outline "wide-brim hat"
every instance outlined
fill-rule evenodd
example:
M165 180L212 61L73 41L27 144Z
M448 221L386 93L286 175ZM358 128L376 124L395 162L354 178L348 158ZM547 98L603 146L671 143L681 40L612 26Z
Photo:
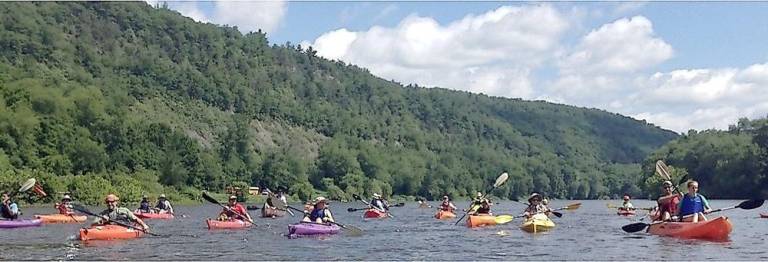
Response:
M322 202L327 203L327 202L326 198L325 198L321 196L320 196L315 199L315 203L318 203Z
M541 195L537 193L533 193L533 195L532 193L528 199L529 202L536 198L539 198L537 199L542 200L542 196Z

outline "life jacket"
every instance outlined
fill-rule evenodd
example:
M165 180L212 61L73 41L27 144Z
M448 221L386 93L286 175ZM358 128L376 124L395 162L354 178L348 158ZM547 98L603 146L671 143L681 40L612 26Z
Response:
M325 218L325 209L313 209L313 210L310 214L310 221L316 221L317 219L321 219Z
M157 209L163 210L167 210L168 209L168 205L167 207L166 202L168 200L164 200L162 201L158 201L157 205L156 206Z
M127 223L133 222L130 215L131 214L130 210L129 210L125 208L119 207L117 209L111 210L108 209L102 212L102 215L107 215L111 221L115 221Z
M680 202L680 198L679 194L672 194L674 195L663 196L665 197L660 197L657 202L658 202L659 208L659 214L664 214L662 213L666 212L673 215L677 212L678 205Z
M57 207L58 210L60 214L63 214L68 215L73 213L71 209L71 204L67 203L60 203Z
M0 205L0 214L1 214L3 218L13 220L18 218L18 214L12 214L10 208L11 207L7 207L4 205Z
M388 206L382 200L378 199L373 199L370 204L377 209L384 210L384 211L388 210Z
M490 212L490 205L484 206L486 205L480 205L477 210L476 213L481 214L489 214Z
M147 201L142 201L140 204L139 210L143 211L144 212L150 212L150 203Z
M449 201L443 201L440 206L442 210L447 211L452 211L452 209Z
M698 193L694 197L690 197L687 193L681 201L682 203L681 205L680 216L684 216L696 213L703 212L704 210L704 205L701 197Z

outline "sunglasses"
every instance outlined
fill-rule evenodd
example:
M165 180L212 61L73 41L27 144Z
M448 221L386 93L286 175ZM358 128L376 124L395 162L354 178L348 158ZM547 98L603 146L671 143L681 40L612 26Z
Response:
M107 203L114 203L117 201L104 201Z

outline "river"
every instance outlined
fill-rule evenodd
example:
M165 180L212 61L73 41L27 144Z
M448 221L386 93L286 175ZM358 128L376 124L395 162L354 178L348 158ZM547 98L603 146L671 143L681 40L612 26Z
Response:
M615 211L606 207L607 201L588 200L577 210L563 212L563 217L553 219L558 226L551 232L532 234L518 230L519 220L493 227L469 229L462 223L454 227L455 220L440 221L433 218L434 209L418 209L416 203L408 203L403 207L392 207L394 218L374 221L363 221L361 212L346 212L347 207L360 207L360 204L331 202L331 207L338 222L357 226L365 231L363 235L355 237L342 234L319 238L290 239L284 236L288 224L299 220L288 216L276 219L257 218L257 211L250 211L259 227L243 230L207 230L204 218L215 216L220 207L212 205L177 207L177 218L172 220L148 220L153 232L161 234L181 234L197 236L146 237L131 240L82 242L74 239L81 224L44 225L39 227L0 230L0 259L7 260L546 260L647 260L651 259L678 260L768 260L765 244L768 234L768 219L759 218L758 212L767 212L765 207L753 210L731 210L720 213L730 217L735 227L728 241L685 240L637 233L631 234L621 231L621 226L635 222L639 219L615 216ZM495 214L518 214L524 207L518 203L504 201L492 208ZM714 208L733 206L741 202L734 200L715 200L710 202ZM32 208L24 210L25 215L52 213L53 209ZM575 201L552 201L551 207L564 206ZM649 207L653 202L638 200L633 203L639 207ZM468 204L459 202L459 208ZM621 201L611 201L617 206Z

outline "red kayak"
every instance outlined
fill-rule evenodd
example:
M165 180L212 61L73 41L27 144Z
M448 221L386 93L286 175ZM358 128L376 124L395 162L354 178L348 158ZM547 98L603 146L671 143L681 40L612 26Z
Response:
M209 229L236 229L247 228L251 226L251 223L240 220L234 219L236 220L221 221L209 219L206 222L208 226Z
M651 234L663 236L668 236L684 238L692 238L703 239L720 240L727 239L732 229L732 225L727 217L718 217L713 219L705 221L701 221L696 223L688 222L664 222L651 224L648 231Z
M174 215L170 213L151 213L133 212L135 213L133 214L142 219L173 219Z
M388 216L387 212L383 212L376 209L369 209L364 213L363 217L367 219L372 219L387 218Z
M637 213L633 210L628 210L620 209L617 211L617 215L624 216L633 216Z
M760 214L761 218L768 218L768 213L762 213Z

